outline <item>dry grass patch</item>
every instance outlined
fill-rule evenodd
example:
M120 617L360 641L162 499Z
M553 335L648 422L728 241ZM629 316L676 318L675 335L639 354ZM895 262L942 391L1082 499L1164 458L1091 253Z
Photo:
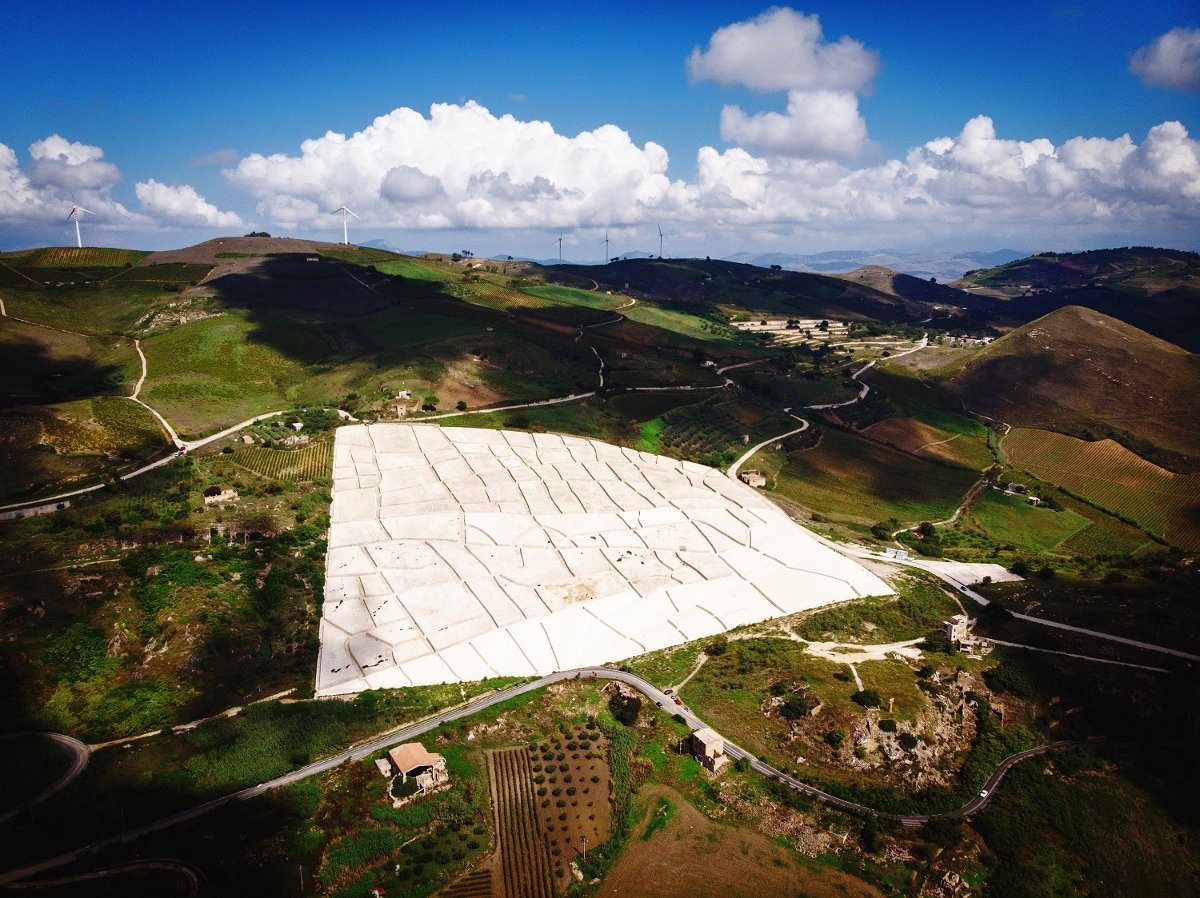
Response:
M746 829L719 824L708 819L677 792L664 786L643 789L642 797L661 795L673 803L677 811L665 827L646 840L633 839L616 866L603 882L598 894L605 896L637 895L641 898L674 898L683 894L692 898L759 898L804 895L814 898L863 898L882 894L866 883L835 869L814 866L797 860L791 852L764 835Z

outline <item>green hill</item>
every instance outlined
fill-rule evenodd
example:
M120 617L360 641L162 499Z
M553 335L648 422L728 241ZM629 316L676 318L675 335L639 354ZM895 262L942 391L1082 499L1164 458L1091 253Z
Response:
M938 372L941 380L972 410L1012 425L1050 430L1086 439L1111 438L1144 457L1171 470L1189 473L1200 470L1200 440L1194 418L1194 399L1200 386L1200 358L1129 325L1091 309L1068 305L1013 331L968 358Z
M715 306L722 309L817 318L861 319L914 324L929 318L932 310L926 295L908 297L903 290L881 290L869 284L827 275L764 268L737 262L708 259L627 259L600 266L560 265L545 268L545 277L571 286L591 287L594 281L603 289L626 291L638 296L678 304ZM970 302L969 295L944 288L964 302Z
M1171 250L1134 247L1059 254L1045 253L993 268L970 272L952 285L967 291L997 318L1024 323L1068 304L1089 307L1190 350L1200 350L1200 254Z

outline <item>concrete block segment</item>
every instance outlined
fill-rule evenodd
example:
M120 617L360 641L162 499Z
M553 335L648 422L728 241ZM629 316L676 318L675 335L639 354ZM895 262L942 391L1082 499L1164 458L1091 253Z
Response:
M755 490L707 467L571 436L402 424L344 426L338 430L334 456L334 487L316 689L319 695L346 694L368 689L476 680L497 675L539 675L571 667L612 662L751 623L861 596L891 593L888 585L864 568L824 546Z

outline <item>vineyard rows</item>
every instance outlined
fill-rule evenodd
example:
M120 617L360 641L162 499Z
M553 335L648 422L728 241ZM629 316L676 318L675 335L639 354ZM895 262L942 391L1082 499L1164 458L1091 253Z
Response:
M490 871L484 870L466 876L451 886L438 893L442 898L492 898L492 881Z
M554 898L555 893L549 860L534 803L531 765L527 750L522 747L490 752L488 760L501 861L503 884L508 898Z
M1200 522L1195 521L1195 510L1200 503L1200 475L1183 475L1168 471L1149 462L1112 440L1089 442L1052 432L1029 429L1016 429L1004 439L1004 449L1013 464L1043 479L1060 485L1079 496L1187 549L1200 549Z
M269 449L258 447L247 447L236 450L231 458L236 464L262 476L282 480L313 480L330 477L332 469L332 441L325 440L296 450Z
M37 250L18 260L17 264L22 266L55 268L76 266L93 267L111 267L116 268L135 263L147 255L145 251L88 247L50 247Z

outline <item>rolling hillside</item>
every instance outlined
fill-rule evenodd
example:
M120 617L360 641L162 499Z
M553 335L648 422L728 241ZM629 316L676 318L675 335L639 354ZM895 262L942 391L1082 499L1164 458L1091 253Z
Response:
M1194 418L1194 398L1200 385L1200 358L1102 313L1076 306L1067 306L1015 330L970 357L939 372L940 378L971 410L1012 425L1050 430L1085 439L1111 438L1152 462L1181 473L1200 471L1200 443Z
M1067 254L1045 253L992 268L970 272L951 286L966 290L981 303L987 304L994 316L1023 323L1067 305L1086 306L1190 350L1200 350L1200 254L1169 250L1134 247Z

